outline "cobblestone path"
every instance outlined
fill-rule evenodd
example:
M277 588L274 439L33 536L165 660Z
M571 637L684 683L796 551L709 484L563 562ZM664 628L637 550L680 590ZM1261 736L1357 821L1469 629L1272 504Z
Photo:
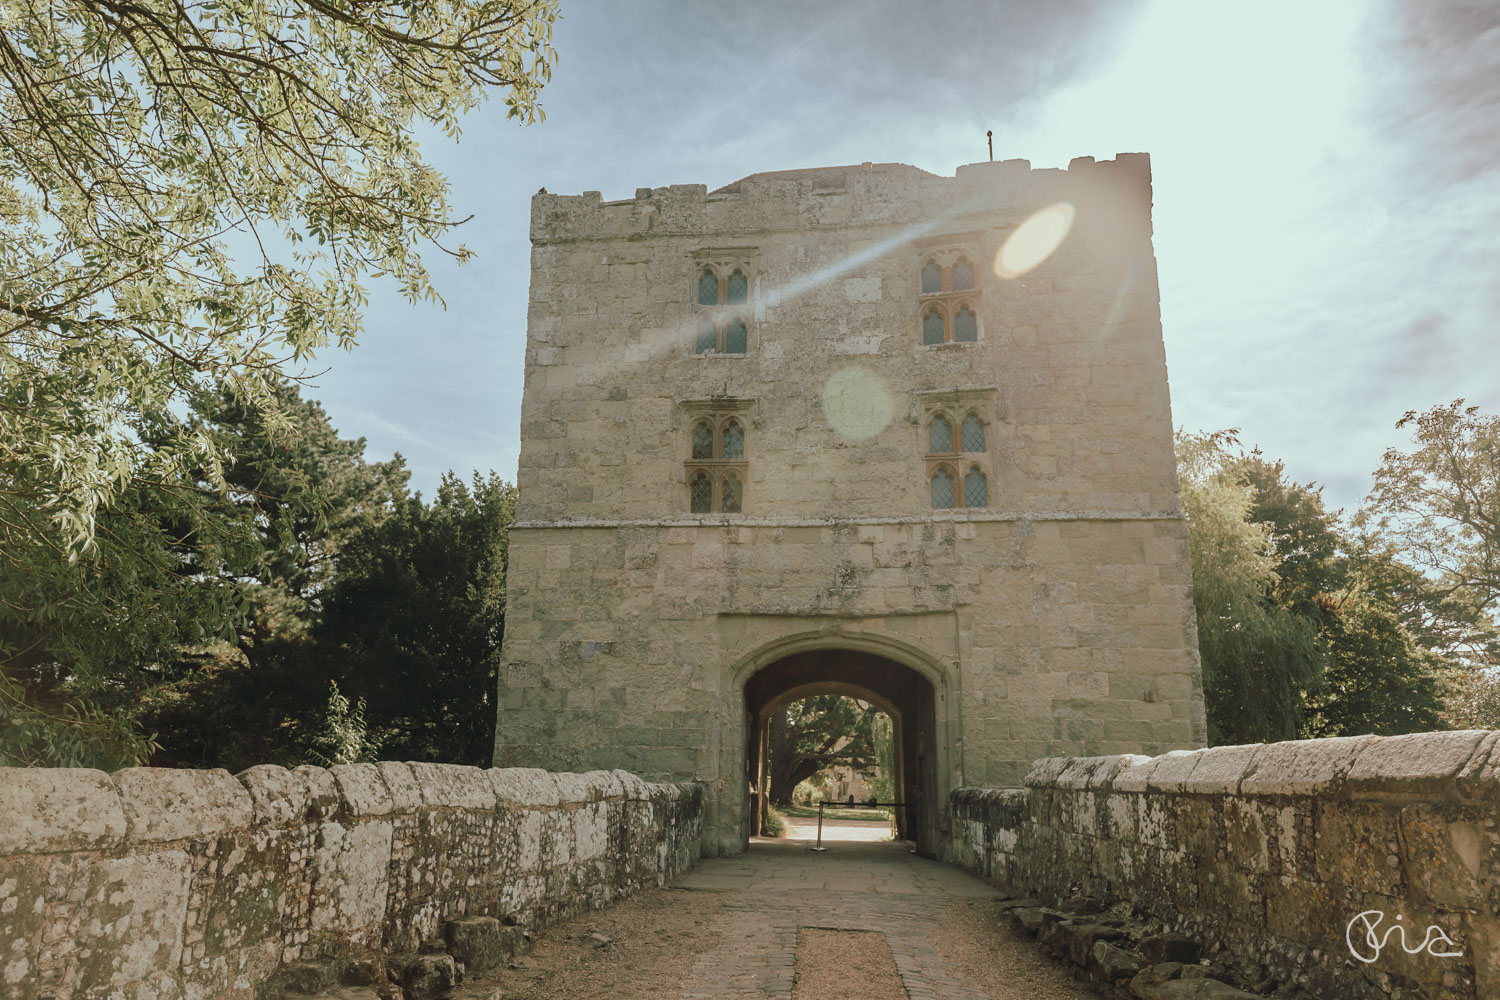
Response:
M809 853L806 842L756 839L746 855L705 860L666 888L645 891L599 912L585 914L540 933L535 951L509 968L479 975L454 1000L491 1000L497 987L505 1000L863 1000L903 994L913 1000L1091 1000L1095 995L1076 983L1030 939L1001 925L997 893L984 882L953 867L913 856L899 843L829 842L826 854ZM803 934L803 955L798 955L799 928L875 932L889 949L900 987L884 964L880 986L846 961L859 948L829 946L830 934ZM807 983L797 982L798 959L811 974Z

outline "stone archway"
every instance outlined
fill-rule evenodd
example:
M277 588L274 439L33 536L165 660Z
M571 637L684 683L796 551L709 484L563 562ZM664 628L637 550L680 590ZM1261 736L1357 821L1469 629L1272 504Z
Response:
M895 738L895 783L897 800L908 805L897 813L901 835L916 842L918 853L935 857L941 848L943 805L948 790L943 786L937 706L940 697L932 681L920 672L887 656L866 650L836 647L792 652L759 667L743 684L747 804L743 834L757 830L768 803L766 746L770 719L775 712L796 699L823 694L847 695L871 703L892 718Z

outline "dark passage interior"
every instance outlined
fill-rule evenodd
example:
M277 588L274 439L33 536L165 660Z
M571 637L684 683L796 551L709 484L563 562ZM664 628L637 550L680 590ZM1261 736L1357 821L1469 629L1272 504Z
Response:
M919 673L897 662L874 654L847 650L822 650L795 654L772 663L755 674L745 685L745 711L747 750L746 789L750 798L745 836L758 832L768 807L767 748L771 715L792 701L816 695L845 695L869 703L890 716L894 730L894 784L897 800L907 807L895 810L898 835L915 842L918 853L932 858L937 852L935 701L932 685Z

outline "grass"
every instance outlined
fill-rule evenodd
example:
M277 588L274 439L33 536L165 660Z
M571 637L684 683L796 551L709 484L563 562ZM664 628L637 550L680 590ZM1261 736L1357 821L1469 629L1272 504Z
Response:
M778 838L786 836L786 827L783 813L773 807L768 809L764 824L764 835Z
M825 807L823 813L825 819L888 821L891 819L889 811L882 809ZM786 816L815 819L818 815L817 806L787 805L778 808L781 813Z

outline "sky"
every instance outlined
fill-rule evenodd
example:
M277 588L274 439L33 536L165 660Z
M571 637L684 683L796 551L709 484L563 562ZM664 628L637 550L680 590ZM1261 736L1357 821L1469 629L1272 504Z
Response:
M457 145L437 134L423 141L424 155L449 177L456 214L474 216L456 233L478 256L462 268L427 254L446 307L409 305L390 289L374 286L365 331L354 351L323 352L308 394L321 400L343 436L367 438L367 459L404 454L416 488L430 495L444 471L493 470L513 480L518 456L529 260L529 200L537 190L628 199L637 188L700 182L713 189L758 171L894 160L950 177L957 166L986 159L985 130L994 130L995 157L1063 168L1072 157L1150 152L1163 327L1175 424L1190 430L1239 429L1241 442L1285 463L1293 480L1320 483L1331 507L1356 510L1385 449L1409 443L1400 416L1461 397L1491 413L1500 410L1500 9L1496 0L1275 0L1232 5L1189 0L866 0L737 4L703 0L561 0L553 78L541 94L546 123L518 127L495 100L469 116Z

